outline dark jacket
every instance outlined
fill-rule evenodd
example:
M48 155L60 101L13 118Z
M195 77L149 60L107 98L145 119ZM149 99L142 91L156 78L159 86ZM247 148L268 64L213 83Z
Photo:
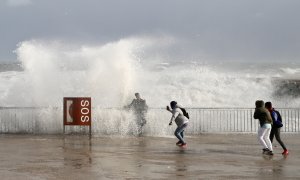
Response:
M272 118L269 111L264 107L264 102L260 100L258 101L256 101L256 106L254 114L254 119L259 119L260 126L261 128L264 124L269 123L267 124L272 124Z
M133 108L134 111L138 113L145 112L147 112L148 108L147 103L146 105L146 100L142 99L133 99L133 102L132 100L131 104L128 105L128 108Z
M272 128L281 128L283 126L282 121L282 120L281 116L279 112L273 108L270 113L273 121L273 125Z

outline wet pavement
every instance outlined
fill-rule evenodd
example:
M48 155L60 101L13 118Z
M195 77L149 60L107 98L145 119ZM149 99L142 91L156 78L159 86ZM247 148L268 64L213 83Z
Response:
M87 136L71 135L64 136L36 135L0 135L0 179L28 179L32 180L47 179L81 179L85 180L102 179L300 179L300 134L282 134L282 138L291 153L287 157L281 156L282 148L275 142L274 153L276 154L272 157L261 154L261 148L257 142L255 134L205 134L197 137L187 137L188 146L185 150L175 146L176 139L172 137L168 138L156 137L93 137L90 141Z

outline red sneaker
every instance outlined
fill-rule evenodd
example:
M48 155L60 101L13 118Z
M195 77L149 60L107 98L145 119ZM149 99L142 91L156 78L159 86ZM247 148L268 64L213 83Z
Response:
M283 151L282 155L288 155L289 153L287 149Z
M179 140L176 144L177 146L181 146L182 144Z
M184 143L180 145L180 147L185 148L187 147L187 143Z

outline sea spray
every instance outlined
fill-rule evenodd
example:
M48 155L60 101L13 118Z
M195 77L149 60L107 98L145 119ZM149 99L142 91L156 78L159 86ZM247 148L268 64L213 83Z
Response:
M19 60L25 71L1 72L0 80L6 85L1 86L1 106L24 107L33 107L38 108L33 110L25 109L11 110L1 113L1 132L57 133L62 132L62 103L63 97L74 96L85 96L92 97L93 115L93 133L111 135L136 135L137 129L135 122L135 115L130 111L126 111L121 108L132 101L135 92L139 92L151 108L147 114L147 123L145 127L145 134L152 136L164 136L171 135L175 127L169 127L170 114L163 109L172 99L187 107L253 107L256 99L270 100L278 107L297 107L300 98L290 97L284 94L279 97L274 93L279 84L273 82L275 78L284 78L287 73L297 74L297 67L291 69L270 66L264 67L259 64L252 64L244 67L242 63L220 64L207 62L186 60L176 61L165 59L165 55L159 54L155 50L161 48L159 52L173 43L172 38L161 39L157 38L128 38L113 42L97 45L77 45L56 41L31 40L20 43L16 51ZM194 128L192 120L188 128Z
M181 62L166 60L154 53L152 63L149 53L145 52L153 46L157 46L158 40L140 39L131 38L100 45L71 45L60 42L48 42L34 40L22 42L17 50L18 57L25 71L12 74L6 86L1 89L2 93L1 106L52 106L57 107L62 106L62 98L68 96L90 96L93 100L93 107L121 107L131 102L135 92L140 92L141 96L146 99L147 103L150 107L163 107L172 100L176 100L189 107L252 107L256 99L275 101L280 107L288 97L278 99L274 93L279 85L273 82L274 78L285 78L285 71L278 71L274 68L261 67L260 63L243 67L241 63L216 64L212 63L202 63L201 60L192 62L187 59Z
M61 106L61 99L66 96L89 96L93 98L93 104L103 106L120 106L124 103L126 96L133 88L135 60L131 56L131 48L127 42L120 41L113 44L109 44L97 47L89 47L85 46L76 48L65 48L63 45L55 43L47 43L36 41L29 41L21 43L17 51L19 60L22 62L26 79L30 79L29 83L30 89L24 89L28 94L29 103L34 102L34 104L27 104L30 106Z

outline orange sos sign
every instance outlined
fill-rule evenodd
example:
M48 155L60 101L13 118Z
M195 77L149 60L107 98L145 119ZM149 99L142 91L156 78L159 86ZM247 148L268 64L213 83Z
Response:
M89 97L65 97L64 100L64 125L86 125L90 126L91 124L91 98Z

